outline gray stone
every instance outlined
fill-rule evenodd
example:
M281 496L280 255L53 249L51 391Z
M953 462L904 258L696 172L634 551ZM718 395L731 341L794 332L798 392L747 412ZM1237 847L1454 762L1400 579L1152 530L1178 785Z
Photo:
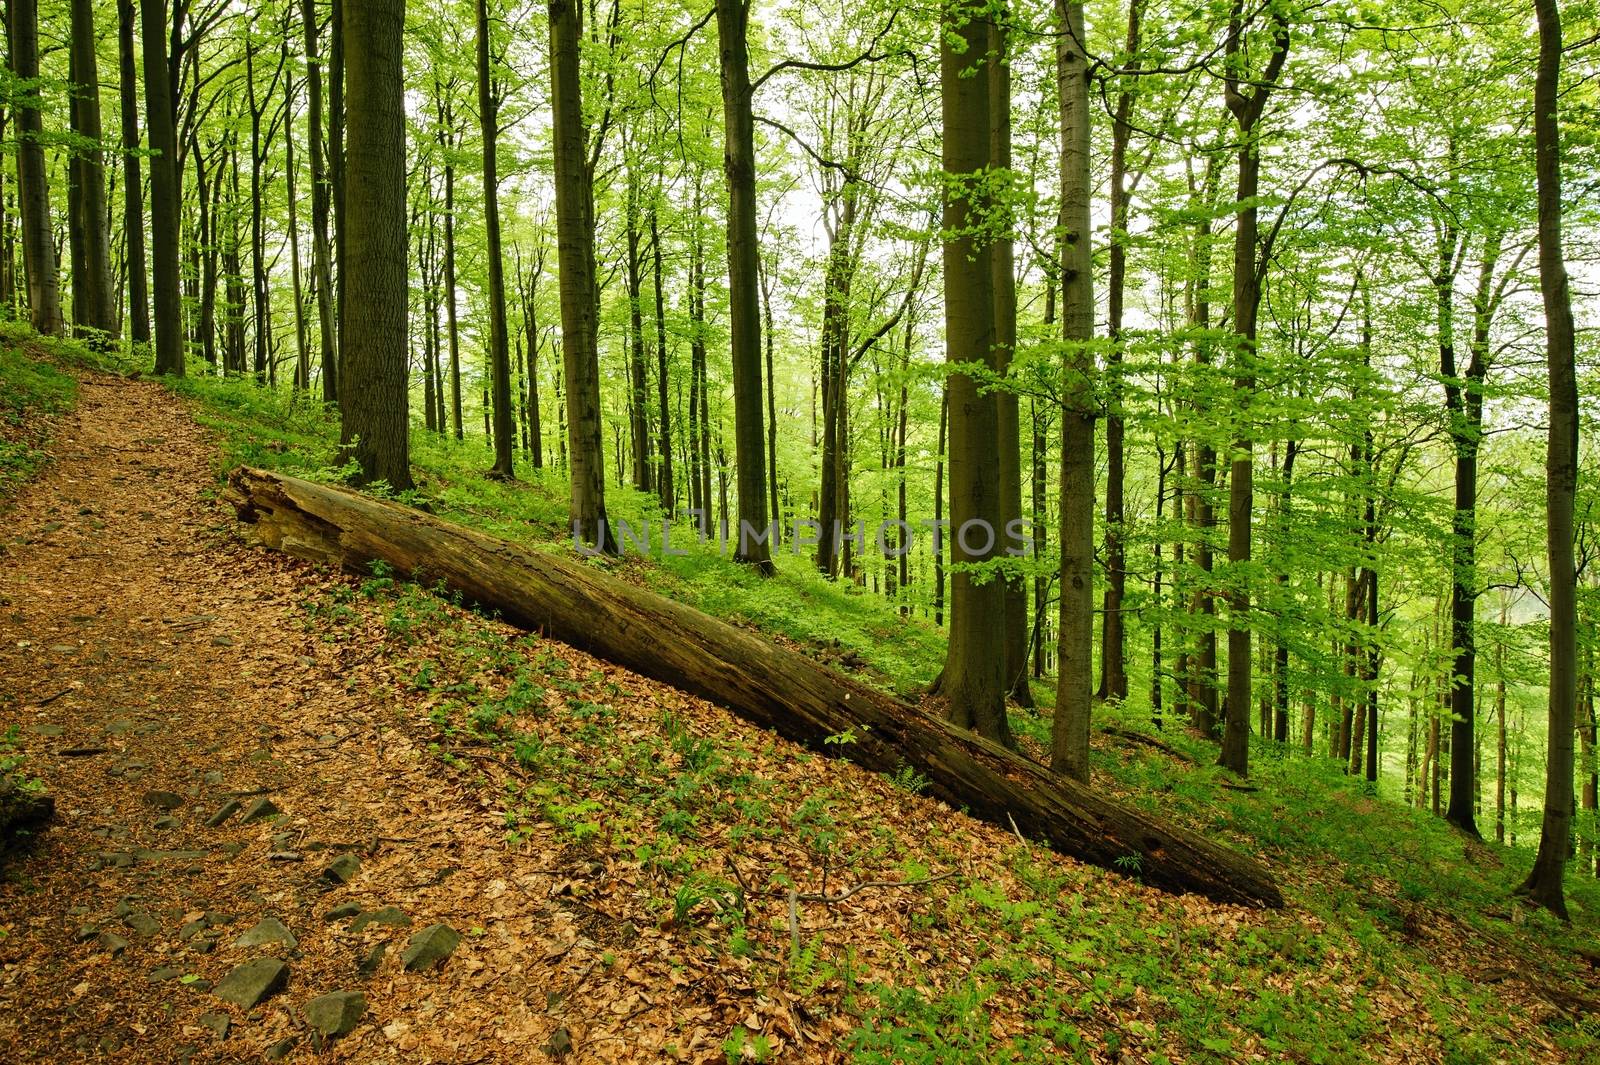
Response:
M213 786L218 786L222 784L224 779L223 773L218 770L213 770L205 773L203 777L203 782L208 785Z
M217 944L217 938L207 937L205 938L196 938L189 944L191 949L199 953L209 953L213 951Z
M546 1047L546 1053L553 1057L563 1057L572 1052L573 1045L570 1033L567 1028L563 1027L554 1030Z
M402 961L407 971L420 971L442 964L453 952L461 941L461 935L445 923L437 923L426 928L414 935L402 955Z
M226 1040L230 1032L232 1021L228 1014L220 1011L214 1011L201 1014L197 1021L201 1026L211 1031L219 1041Z
M165 966L153 970L148 977L151 982L164 982L177 979L184 975L184 970L176 967Z
M306 1005L306 1018L311 1027L325 1038L335 1038L349 1034L356 1026L368 1007L363 994L357 991L336 991L313 999Z
M180 928L178 935L180 941L188 941L211 926L210 920L203 916L201 918L187 922Z
M114 956L119 955L125 951L128 946L128 941L115 933L103 932L97 938L97 944L105 951Z
M263 1053L264 1060L277 1061L286 1058L294 1049L298 1043L298 1036L288 1036L267 1048Z
M393 906L386 906L376 911L362 914L354 921L350 927L351 932L358 932L362 931L371 924L376 924L394 927L402 927L409 926L412 922L411 918L398 908Z
M229 799L210 816L205 823L207 827L215 828L220 826L228 820L242 808L242 804L236 799Z
M100 930L96 925L82 925L77 931L74 936L74 940L79 943L86 942L95 938L99 934Z
M217 997L247 1010L252 1009L283 988L288 979L290 972L288 965L279 959L267 957L254 959L235 968L218 983L213 992Z
M282 944L292 949L298 944L296 938L282 922L271 916L263 919L233 942L235 947L251 947L272 944Z
M223 843L220 849L226 855L230 857L235 857L245 849L245 844L236 842Z
M339 884L345 884L354 876L359 867L359 859L354 853L345 853L337 857L322 871L321 876L325 880Z
M364 976L369 976L376 972L381 965L388 946L387 942L379 942L362 958L357 963L358 972Z
M182 797L174 792L162 790L153 790L145 793L143 797L145 803L164 810L174 810L181 806L183 802Z
M30 726L29 730L35 734L46 737L59 737L64 734L64 730L62 726L48 723L38 723Z
M285 850L274 851L266 855L266 859L271 862L288 863L297 863L303 861L303 856L300 852Z
M334 921L361 916L363 909L359 904L352 902L347 902L337 906L327 914L325 920Z
M152 826L157 830L169 830L178 826L179 822L177 818L169 815L156 819Z
M279 814L281 811L269 798L261 797L252 802L245 811L240 823L247 824Z
M123 918L124 924L141 936L152 936L158 933L161 928L160 922L148 914L140 912L132 912Z

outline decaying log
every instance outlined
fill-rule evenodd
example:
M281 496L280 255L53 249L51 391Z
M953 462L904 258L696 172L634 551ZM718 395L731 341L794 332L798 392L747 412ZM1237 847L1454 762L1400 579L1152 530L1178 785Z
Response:
M843 757L877 772L892 773L908 767L929 782L927 793L986 822L1008 828L1069 855L1165 889L1248 905L1282 906L1281 893L1265 868L1249 856L1125 806L806 658L674 601L616 580L596 565L499 540L407 508L340 489L250 467L232 473L229 499L263 544L300 557L367 574L375 559L430 585L439 583L519 626L538 631L641 674L720 704L748 721L826 755ZM824 742L849 732L854 742Z

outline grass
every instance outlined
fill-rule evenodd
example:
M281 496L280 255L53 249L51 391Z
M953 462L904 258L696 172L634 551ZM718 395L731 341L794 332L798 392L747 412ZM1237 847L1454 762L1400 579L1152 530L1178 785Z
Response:
M915 843L903 834L913 817L888 812L920 789L913 778L886 783L869 797L813 755L784 756L730 721L715 727L625 688L559 645L482 623L440 596L381 570L303 605L306 628L326 640L361 643L374 625L404 689L384 694L417 709L435 758L501 797L506 847L635 870L647 918L670 930L682 955L752 972L821 1019L832 1018L853 1061L880 1063L1069 1060L1350 1062L1426 1058L1452 1063L1527 1062L1598 1059L1600 1024L1586 1008L1548 1008L1562 989L1580 994L1593 977L1572 946L1594 945L1600 886L1574 869L1568 881L1572 926L1510 901L1531 859L1528 850L1468 843L1436 817L1374 796L1334 765L1258 741L1252 754L1254 792L1224 788L1214 744L1179 732L1161 736L1192 762L1099 735L1093 753L1096 784L1137 805L1264 857L1280 874L1288 907L1266 915L1129 890L1125 883L1003 838L975 859L960 819ZM878 684L906 691L938 669L942 636L923 621L901 619L883 599L817 578L803 557L780 556L778 579L763 582L698 544L684 557L606 563L628 579L826 656L851 655ZM168 383L219 436L218 475L243 462L319 479L337 478L336 420L316 404L295 404L246 382L192 378ZM524 482L505 486L482 477L489 456L479 445L414 434L418 492L441 517L546 548L565 550L565 484L553 473L523 470ZM856 925L841 911L831 927L802 936L762 921L757 903L825 870L837 884L884 875L912 881L936 866L976 862L986 873L913 890L902 905ZM47 412L71 403L71 380L40 348L20 348L0 343L0 411ZM653 499L613 487L609 509L632 525L661 517ZM764 1060L766 1036L735 1027L722 1047L729 1061ZM1128 729L1149 727L1139 712L1104 707L1097 716ZM1038 740L1049 726L1044 713L1018 713L1018 734ZM758 863L756 880L729 868L730 853Z

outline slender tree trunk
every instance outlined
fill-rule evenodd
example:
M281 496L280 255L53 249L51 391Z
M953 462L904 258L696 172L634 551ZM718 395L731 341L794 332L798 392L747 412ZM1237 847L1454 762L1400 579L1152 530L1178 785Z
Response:
M142 168L139 157L140 137L138 121L135 25L137 14L133 0L118 0L121 142L125 154L123 170L125 263L128 288L129 333L135 344L147 344L151 338L147 263L145 246Z
M570 517L575 538L609 552L617 549L607 521L604 494L604 446L600 409L593 199L581 89L581 11L575 0L554 0L549 5L556 206L567 424L570 435Z
M1060 106L1062 278L1061 337L1066 344L1060 492L1061 577L1057 699L1052 740L1052 768L1085 783L1089 778L1089 740L1093 685L1093 543L1095 476L1094 437L1095 404L1094 355L1087 343L1092 339L1094 307L1090 211L1091 185L1090 139L1092 122L1082 0L1057 0L1056 73Z
M323 63L319 53L318 29L315 0L301 0L301 13L304 36L309 98L308 105L309 158L312 188L313 284L316 294L319 335L319 357L323 401L330 404L338 401L337 339L334 312L334 293L329 232L330 190L324 159L323 142L324 136Z
M293 107L294 89L292 78L286 78L287 98L284 128L285 152L285 187L288 210L288 233L290 242L291 280L294 310L296 353L296 367L294 385L297 392L309 392L311 370L301 268L297 195L296 166L294 151ZM288 42L286 37L282 43L283 66L287 70Z
M758 250L752 93L749 77L747 33L750 0L716 0L724 121L725 144L724 165L730 201L727 218L731 360L733 377L739 530L736 534L735 560L752 566L764 576L775 572L770 555L766 503L765 446L761 392L762 362L757 273Z
M945 570L944 499L949 401L948 383L942 391L937 437L934 485L934 568L935 578L934 601L935 626L943 626L945 618Z
M652 491L648 405L648 386L643 328L641 226L637 166L630 166L627 171L626 208L626 280L628 299L628 364L629 382L628 403L630 450L634 489L647 493Z
M106 179L102 148L102 119L93 0L71 0L70 76L73 83L72 128L86 143L73 156L80 212L76 225L82 230L84 274L74 278L74 291L81 291L81 314L75 316L75 324L114 338L117 332L116 303L113 295Z
M652 268L657 357L657 394L659 413L660 472L656 482L664 514L671 516L675 509L675 483L672 456L672 437L668 379L668 349L664 306L663 253L656 203L652 201L648 213L652 252ZM769 323L769 399L771 399L770 364L770 327ZM776 515L776 495L772 501ZM775 461L772 465L775 478Z
M167 41L169 30L167 4L152 2L140 5L147 132L150 151L150 188L149 192L154 310L153 323L156 342L155 372L182 376L185 368L178 240L180 227L178 157L171 81L164 75L168 68Z
M344 169L349 192L344 209L349 223L341 275L360 298L343 307L344 369L342 444L358 465L360 482L386 481L395 491L411 488L407 383L408 238L405 193L406 164L402 34L405 0L343 0L343 33L350 45L346 57L350 122Z
M1578 394L1575 369L1575 330L1562 240L1559 103L1562 33L1557 0L1535 0L1540 42L1533 115L1537 179L1539 268L1545 319L1550 402L1547 459L1547 555L1549 568L1550 658L1547 763L1543 821L1537 858L1521 892L1565 920L1567 914L1562 885L1573 820L1574 744L1577 669L1576 568L1574 550L1574 513L1578 460Z
M32 325L42 335L61 335L64 325L52 228L49 187L43 147L42 101L39 85L38 21L36 0L10 0L9 15L12 71L23 84L16 93L17 169L23 248Z
M490 358L494 463L489 475L500 480L514 477L515 430L512 407L510 359L498 195L498 167L497 152L499 99L492 75L488 0L476 0L476 42L480 127L483 143L483 175L490 332Z

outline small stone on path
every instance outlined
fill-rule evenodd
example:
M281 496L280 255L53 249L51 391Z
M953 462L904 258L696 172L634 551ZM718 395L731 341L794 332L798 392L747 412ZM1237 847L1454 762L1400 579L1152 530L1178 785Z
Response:
M408 971L420 971L442 964L453 952L461 941L462 936L447 924L437 923L422 930L413 937L402 955L403 964Z
M326 915L326 920L333 921L361 916L363 909L359 904L352 902L346 902L337 906Z
M237 799L230 799L209 817L205 823L207 827L215 828L223 824L241 809L242 805Z
M175 792L160 790L153 790L145 793L144 800L147 804L166 810L175 810L183 804L183 798Z
M231 1019L228 1014L218 1011L211 1011L200 1015L198 1022L201 1026L210 1030L219 1041L226 1040L231 1029Z
M363 994L356 991L337 991L312 999L306 1006L306 1018L310 1026L326 1038L336 1038L347 1034L355 1028L366 1011L367 1004Z
M268 798L263 797L254 800L245 811L240 823L246 824L279 814L281 810Z
M387 906L373 912L361 914L350 927L351 932L361 932L370 924L377 924L395 927L409 926L412 922L411 918L398 908L393 906Z
M290 971L287 964L277 958L257 958L242 964L231 971L218 983L213 992L217 997L246 1009L253 1008L284 987L288 979Z
M340 855L324 869L321 875L324 880L340 884L346 884L354 876L360 865L359 857L352 853L346 853Z
M290 948L297 946L297 939L278 918L268 917L262 919L253 927L241 935L233 944L237 947L249 947L272 944L283 944Z

